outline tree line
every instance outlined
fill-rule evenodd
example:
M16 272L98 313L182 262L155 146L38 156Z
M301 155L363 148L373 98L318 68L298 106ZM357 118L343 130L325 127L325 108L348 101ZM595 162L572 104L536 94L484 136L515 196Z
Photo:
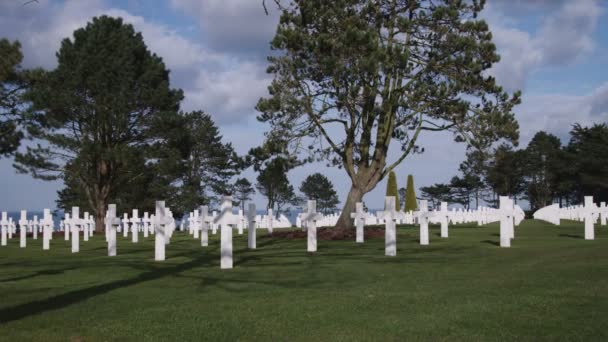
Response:
M102 229L107 205L111 202L122 208L137 208L153 212L155 199L164 199L171 204L172 210L178 217L204 204L217 205L219 195L234 194L235 204L243 207L256 190L246 178L234 178L255 162L255 155L238 156L231 143L223 143L221 132L209 113L202 111L185 112L180 109L183 91L171 87L168 70L162 59L147 48L141 34L120 18L103 16L94 18L84 27L74 31L73 36L63 40L57 54L57 66L51 70L21 68L23 57L19 41L0 40L0 157L13 157L15 170L41 180L62 180L64 185L58 193L57 208L79 207L94 214L97 228ZM274 164L257 168L260 173L256 187L269 201L268 207L281 211L286 204L296 204L296 198L286 176L287 170ZM307 197L319 199L321 210L333 210L338 202L333 185L325 178L318 174L303 183L301 190Z
M526 148L516 149L508 145L499 145L488 153L473 152L467 154L466 160L459 166L459 173L446 183L439 183L421 188L422 196L430 200L436 205L442 201L461 204L467 208L479 205L480 201L496 206L500 195L510 196L516 200L527 200L532 211L554 203L562 205L582 204L584 196L593 196L595 201L608 201L608 124L595 124L589 127L574 124L569 134L570 138L567 144L562 144L561 140L555 135L542 131L536 133Z

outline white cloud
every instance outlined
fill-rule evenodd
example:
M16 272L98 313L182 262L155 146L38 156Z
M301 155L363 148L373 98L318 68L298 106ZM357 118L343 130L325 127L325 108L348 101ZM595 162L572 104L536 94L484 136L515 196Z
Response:
M591 115L598 116L603 116L607 122L608 120L608 81L593 91L594 92L590 95L591 109Z
M216 50L180 35L177 31L165 25L149 21L143 17L134 15L122 9L107 8L102 0L68 1L62 4L54 4L45 1L27 8L15 3L0 5L0 35L21 41L25 58L24 67L40 66L52 69L56 64L55 52L59 49L61 40L72 35L73 31L83 26L95 16L106 15L123 18L125 22L132 24L137 31L141 31L145 41L151 51L162 57L171 72L172 86L182 88L186 97L183 107L187 110L204 110L211 114L220 124L234 122L241 117L254 114L254 107L261 95L265 93L269 80L265 72L265 64L258 59L252 60L243 60L234 54ZM254 5L244 6L245 13L240 12L236 2L227 3L211 1L201 8L226 17L214 19L230 26L241 19L241 24L247 24L246 20L242 17L253 11ZM253 26L239 26L253 32L258 32ZM220 27L212 32L222 32Z
M594 49L593 35L601 9L595 0L564 1L557 9L553 10L542 20L540 28L536 34L532 35L528 32L518 28L518 23L516 18L506 15L504 11L499 11L503 6L488 6L483 14L490 25L498 51L502 58L490 71L506 89L511 91L524 88L528 75L536 69L547 66L562 66L577 62ZM556 2L550 5L545 1L538 1L528 5L529 9L552 9Z
M196 79L194 87L186 92L186 101L184 107L188 109L205 108L213 108L212 114L217 121L224 123L233 122L244 116L254 114L254 107L260 97L267 94L267 87L271 80L264 72L264 67L254 62L241 62L230 69L221 71L207 70L200 73Z
M608 82L591 91L589 94L581 95L557 94L525 95L521 105L516 108L516 116L519 122L521 129L521 138L522 146L525 146L536 132L542 130L549 132L558 136L565 140L574 123L579 123L584 126L588 126L597 123L608 122Z
M171 6L196 19L201 27L203 36L208 46L212 49L237 55L242 55L247 58L263 58L269 53L269 43L273 36L278 20L277 10L272 11L274 2L270 0L266 1L269 15L266 15L261 1L244 0L171 0Z

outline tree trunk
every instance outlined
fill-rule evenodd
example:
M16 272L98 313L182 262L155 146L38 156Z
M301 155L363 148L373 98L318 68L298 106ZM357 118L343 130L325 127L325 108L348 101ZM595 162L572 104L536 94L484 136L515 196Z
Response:
M361 201L364 194L363 190L354 186L352 186L350 190L340 216L335 227L337 229L354 229L354 221L350 215L355 211L356 203Z
M95 231L98 232L103 232L105 229L105 220L106 206L104 202L100 199L98 199L95 209Z

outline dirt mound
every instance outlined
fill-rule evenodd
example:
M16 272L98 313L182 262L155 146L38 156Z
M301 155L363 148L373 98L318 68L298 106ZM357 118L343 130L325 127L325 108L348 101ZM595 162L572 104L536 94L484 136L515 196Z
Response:
M354 229L319 228L318 227L317 236L317 240L355 240L356 234ZM274 238L289 239L307 239L307 232L302 230L290 230L288 231L276 231L268 235ZM364 233L365 239L376 238L384 238L385 233L384 228L376 227L369 227L364 229Z

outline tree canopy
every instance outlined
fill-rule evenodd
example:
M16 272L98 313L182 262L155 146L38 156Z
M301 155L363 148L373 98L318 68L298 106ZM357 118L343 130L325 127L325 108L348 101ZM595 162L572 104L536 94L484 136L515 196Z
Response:
M177 112L183 92L169 87L169 72L160 58L148 50L140 33L135 32L131 25L123 23L122 19L104 16L95 18L84 27L75 31L73 39L65 38L57 54L58 64L55 69L47 73L27 94L32 103L32 111L41 115L30 128L33 137L43 142L16 155L16 166L19 171L29 173L36 178L49 180L69 177L73 181L80 184L95 215L98 229L102 228L104 215L112 192L120 182L128 182L139 175L127 172L137 168L139 150L154 137L149 136L149 128L154 118L168 112Z
M326 214L336 209L336 206L340 203L332 182L327 177L320 173L314 173L314 174L307 176L300 186L299 190L305 195L306 199L316 200L318 210Z
M411 153L423 151L417 143L420 133L446 130L453 133L456 141L463 141L476 148L486 148L499 139L517 142L518 127L511 110L520 101L518 92L510 96L484 71L500 60L487 25L476 17L483 7L483 1L434 1L296 0L289 6L280 6L281 18L270 47L279 52L269 57L270 65L268 71L275 76L269 90L270 96L258 101L259 121L270 123L269 139L281 141L293 153L307 153L307 160L322 159L345 169L353 183L337 226L352 228L350 214L357 202ZM400 151L395 160L389 160L388 151L393 140Z
M13 154L18 148L25 135L27 116L24 112L27 101L24 96L25 92L32 84L40 74L42 70L22 70L21 65L23 57L21 50L21 44L17 41L11 42L6 39L0 39L0 157Z

